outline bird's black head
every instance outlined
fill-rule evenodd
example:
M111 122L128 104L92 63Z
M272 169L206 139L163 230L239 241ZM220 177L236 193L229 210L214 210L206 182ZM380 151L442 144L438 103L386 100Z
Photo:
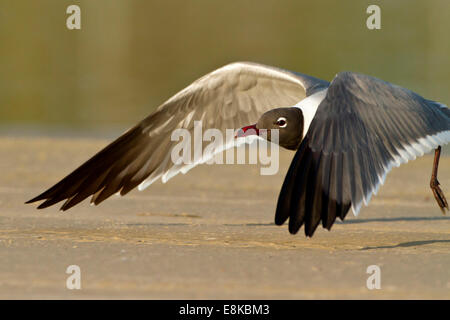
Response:
M241 137L251 135L260 135L260 130L265 129L267 130L267 134L266 139L271 141L271 129L279 129L279 145L290 150L296 150L299 146L303 137L303 115L301 109L294 107L287 107L285 108L278 108L269 110L261 116L256 124L244 127L239 130L236 137Z

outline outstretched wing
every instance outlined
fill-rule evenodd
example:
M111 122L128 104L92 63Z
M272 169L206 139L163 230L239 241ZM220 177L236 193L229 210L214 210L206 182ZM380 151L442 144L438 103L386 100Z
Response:
M197 80L164 103L153 113L134 127L129 130L51 188L26 203L45 200L38 208L44 208L66 199L61 209L66 210L92 195L91 203L97 204L119 191L122 196L137 186L143 189L159 178L164 182L180 172L184 173L197 164L205 162L212 157L213 153L206 154L198 163L184 164L174 164L170 158L171 150L177 142L171 141L171 134L175 129L182 128L194 132L194 121L202 121L203 132L211 127L221 130L238 128L257 121L260 116L270 108L293 105L305 97L328 85L328 82L305 75L254 63L232 63L214 71ZM233 137L225 141L222 149L233 146Z
M331 83L324 100L320 104L307 133L289 168L279 196L275 220L281 226L289 217L289 231L295 235L304 223L306 236L312 236L321 220L324 228L330 229L337 217L343 220L351 207L356 216L364 202L367 206L372 196L384 182L386 175L392 168L424 154L439 146L450 142L450 112L446 106L426 99L408 90L375 78L354 73L339 73Z

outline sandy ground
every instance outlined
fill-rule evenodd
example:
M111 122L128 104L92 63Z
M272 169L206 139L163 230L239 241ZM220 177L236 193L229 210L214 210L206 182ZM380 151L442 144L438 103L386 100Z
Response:
M330 232L320 227L312 239L305 238L302 231L294 236L289 234L286 225L279 227L272 224L278 192L293 153L282 152L282 165L278 175L260 177L258 166L239 165L201 166L164 184L158 182L142 192L134 191L125 197L113 197L95 208L85 202L63 214L55 207L37 211L34 205L23 205L25 201L52 185L106 144L108 140L81 138L26 138L0 137L0 298L58 298L69 299L76 298L238 299L369 298L425 298L450 299L450 219L439 211L428 186L432 157L426 156L392 171L380 192L356 219L350 213L345 223L337 223ZM66 289L66 267L77 264L81 268L82 290ZM381 290L368 290L366 267L377 264L381 269ZM442 157L439 178L446 194L450 198L450 157Z

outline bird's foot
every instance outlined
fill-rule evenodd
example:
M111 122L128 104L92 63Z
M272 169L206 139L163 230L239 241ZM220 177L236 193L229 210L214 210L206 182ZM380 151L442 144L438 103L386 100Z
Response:
M448 212L449 206L443 192L439 186L439 182L436 178L432 178L430 182L430 186L432 190L434 196L443 214L445 214L445 208Z

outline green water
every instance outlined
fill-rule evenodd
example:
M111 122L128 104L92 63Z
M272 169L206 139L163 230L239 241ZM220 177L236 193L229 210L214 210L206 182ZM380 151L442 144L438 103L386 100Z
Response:
M333 1L225 1L203 0L178 1L72 0L1 0L0 5L0 125L15 126L43 126L92 127L96 125L126 128L144 117L166 99L202 75L226 63L239 60L254 61L281 67L331 80L337 72L345 70L356 71L376 76L411 89L428 98L450 104L450 18L450 0L421 1L363 1L359 0ZM71 31L66 28L66 7L77 3L81 8L82 29ZM371 3L381 6L381 30L367 30L366 25L366 9Z

